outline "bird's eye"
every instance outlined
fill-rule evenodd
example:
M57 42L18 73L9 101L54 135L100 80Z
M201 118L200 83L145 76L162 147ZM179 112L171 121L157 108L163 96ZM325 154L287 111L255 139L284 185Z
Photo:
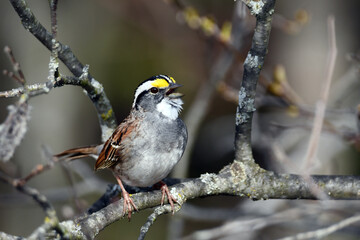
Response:
M155 87L152 87L150 90L150 92L154 94L158 93L159 89Z

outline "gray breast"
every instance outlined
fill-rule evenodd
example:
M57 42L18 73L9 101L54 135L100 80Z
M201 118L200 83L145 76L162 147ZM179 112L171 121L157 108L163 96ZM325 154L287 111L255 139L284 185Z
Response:
M125 155L126 157L123 162L114 168L115 174L119 175L122 181L127 185L143 187L152 185L160 181L167 176L183 155L187 141L187 132L186 127L182 120L178 119L171 121L162 118L151 116L151 119L145 119L139 130L138 134L131 136L127 140L130 147Z

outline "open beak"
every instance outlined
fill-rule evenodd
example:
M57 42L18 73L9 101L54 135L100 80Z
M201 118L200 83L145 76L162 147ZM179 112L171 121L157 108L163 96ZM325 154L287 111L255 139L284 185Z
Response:
M171 84L166 92L166 96L167 96L172 99L180 98L185 95L181 93L175 92L176 89L182 86L182 85L174 83L175 84Z

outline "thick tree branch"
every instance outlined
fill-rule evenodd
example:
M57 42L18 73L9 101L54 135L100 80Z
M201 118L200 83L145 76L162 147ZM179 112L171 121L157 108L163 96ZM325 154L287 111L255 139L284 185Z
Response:
M183 204L186 200L201 197L215 195L227 195L247 197L253 199L316 199L317 197L313 192L307 181L303 180L302 176L289 174L277 174L263 170L259 168L257 172L247 176L243 162L236 162L227 166L218 174L203 174L200 178L194 179L174 185L170 189L172 195L176 197L179 203ZM121 199L90 215L85 216L75 220L61 222L60 226L73 237L77 237L80 239L92 239L104 228L114 222L124 217L123 210L123 200ZM332 199L360 199L359 188L360 190L360 177L354 176L313 176L313 180L316 185ZM159 206L161 199L161 191L154 191L152 192L143 192L132 195L134 201L139 210Z
M81 81L80 85L87 93L96 108L102 132L102 140L105 141L116 126L116 120L110 103L101 84L97 81L89 74L86 81ZM52 51L53 42L53 37L36 18L28 6L25 0L10 0L10 2L20 18L24 28L34 35L39 41L51 51ZM84 73L84 66L71 51L70 47L59 42L58 41L59 46L58 53L59 58L76 77L80 78Z
M289 174L277 174L265 171L259 168L258 172L248 177L245 173L244 163L240 162L236 162L227 166L218 174L204 174L199 178L191 180L175 185L170 188L172 195L175 196L180 204L184 203L186 200L201 197L215 195L230 195L247 197L253 199L317 199L307 182L303 180L302 176ZM124 217L123 210L123 200L121 199L92 214L76 220L73 224L77 223L79 227L77 233L83 235L85 239L92 239L103 229L110 224ZM359 191L360 187L360 177L350 176L313 176L313 180L323 192L327 193L330 199L360 199ZM160 191L154 191L152 192L143 192L132 195L134 201L139 210L154 207L160 205L161 195Z

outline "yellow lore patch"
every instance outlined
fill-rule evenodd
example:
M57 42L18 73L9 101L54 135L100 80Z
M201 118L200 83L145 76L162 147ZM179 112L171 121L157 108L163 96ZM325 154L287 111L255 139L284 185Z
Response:
M159 78L157 79L156 79L150 84L154 87L160 88L164 88L169 86L169 84L165 79Z

